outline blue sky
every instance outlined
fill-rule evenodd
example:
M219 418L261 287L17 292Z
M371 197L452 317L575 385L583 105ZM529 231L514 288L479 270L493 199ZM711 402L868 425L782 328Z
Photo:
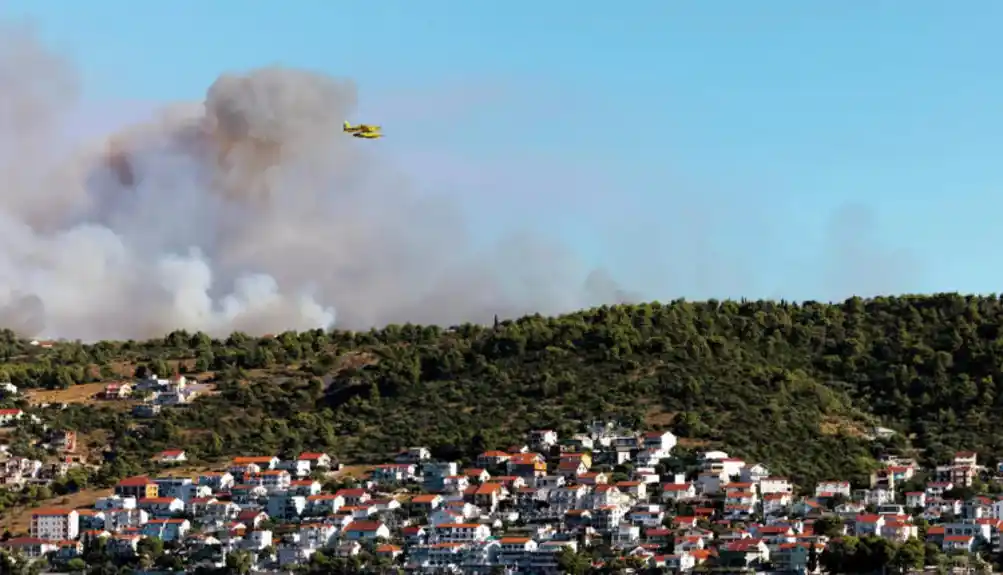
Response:
M608 268L624 284L654 298L732 296L828 299L858 292L1000 291L1003 273L994 256L1002 242L1003 185L1003 85L995 66L1003 38L998 32L1003 3L991 0L952 3L941 0L813 2L799 0L682 2L638 0L617 4L566 0L487 2L428 0L241 2L232 1L6 0L0 15L32 20L44 37L74 58L86 80L86 99L95 105L199 99L219 72L278 63L352 77L360 86L360 119L381 123L392 136L382 141L388 154L421 185L460 194L476 228L487 237L525 226L556 237L590 263Z

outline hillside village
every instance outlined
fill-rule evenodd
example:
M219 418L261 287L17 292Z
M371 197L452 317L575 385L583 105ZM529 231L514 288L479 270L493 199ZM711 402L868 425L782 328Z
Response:
M356 480L337 472L341 466L325 453L301 453L287 459L268 453L236 458L224 468L191 476L170 472L187 461L184 449L167 450L156 457L163 474L122 479L111 494L87 508L44 508L33 511L28 533L1 542L10 551L64 565L98 542L108 556L127 559L139 553L144 539L160 539L168 553L184 560L186 565L222 566L230 553L245 552L258 570L286 568L323 556L398 565L411 572L456 571L471 573L523 572L556 573L565 554L600 549L601 561L625 561L627 565L685 572L710 566L780 572L818 572L827 545L846 535L880 538L898 544L917 539L947 555L1003 552L1003 500L975 494L973 487L995 474L978 463L976 453L961 453L936 469L922 470L915 462L887 456L867 487L836 478L811 486L796 486L761 463L744 461L717 450L703 452L688 466L673 455L679 440L670 432L637 433L609 423L595 423L573 437L561 438L552 430L533 431L524 444L483 452L467 466L433 459L428 448L414 447L401 452L394 461L372 467Z
M9 442L0 442L0 487L9 488L40 487L49 486L75 468L87 468L89 462L79 453L77 433L71 430L50 429L39 414L19 407L0 408L0 430L25 430L24 436L31 438L31 447L56 457L30 457L15 452ZM108 402L130 400L132 415L137 418L153 418L164 408L186 405L207 391L208 386L180 375L162 379L153 373L132 382L105 383L93 399ZM27 408L19 389L9 383L0 383L0 392L6 404L20 404ZM67 404L38 403L31 406L42 409L52 408L63 409ZM31 433L26 430L32 427L38 428Z

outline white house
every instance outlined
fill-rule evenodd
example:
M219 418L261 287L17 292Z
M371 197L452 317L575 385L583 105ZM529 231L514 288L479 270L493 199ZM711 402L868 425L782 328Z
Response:
M770 477L770 471L766 466L760 463L759 463L743 467L740 474L742 482L750 482L754 483L759 482Z
M534 430L530 432L530 443L537 447L551 447L558 444L558 435L556 431L552 430Z
M376 521L354 521L345 528L343 533L344 539L349 541L389 539L391 535L389 529L382 522Z
M173 449L171 450L165 450L159 453L155 458L158 463L165 464L176 464L185 462L188 460L185 450Z
M924 508L926 505L926 495L922 490L917 492L907 492L905 495L906 507L913 508Z
M79 534L79 516L77 511L72 509L50 508L37 510L32 513L31 523L29 530L32 537L47 540L67 540L76 539Z
M486 525L473 523L445 523L436 526L432 537L435 541L443 543L485 541L491 534L490 528Z
M760 494L787 493L793 493L793 486L787 478L773 477L769 477L758 480Z
M22 409L0 409L0 426L9 425L21 419L23 415Z
M697 494L696 489L692 483L670 483L662 485L662 501L682 500L686 500L695 498Z
M142 528L142 534L147 537L154 537L164 541L178 541L184 538L191 528L191 523L186 519L168 518L166 519L153 519L146 523Z
M841 495L847 498L851 497L851 486L849 482L845 481L824 481L817 484L815 494L817 497Z
M307 452L301 454L297 457L297 461L304 462L309 462L312 468L331 468L333 463L332 458L328 454L320 452Z
M668 431L661 432L649 432L642 435L642 449L655 450L668 454L677 445L677 439L675 435Z

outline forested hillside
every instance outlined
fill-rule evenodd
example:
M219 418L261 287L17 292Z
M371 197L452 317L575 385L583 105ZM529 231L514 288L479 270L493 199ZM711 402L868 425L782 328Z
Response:
M34 348L6 333L0 340L1 371L18 386L60 386L105 379L122 369L182 370L215 378L218 393L144 423L110 406L74 405L51 416L55 425L90 432L104 428L113 452L102 472L108 479L136 471L155 450L179 446L207 458L242 453L323 449L347 461L378 461L405 445L427 445L444 456L460 457L517 442L529 428L552 427L568 434L593 417L617 417L650 428L670 428L691 448L716 445L804 482L827 477L863 477L879 449L917 449L921 459L945 459L956 449L977 450L984 459L1003 455L1003 383L1003 299L947 295L848 300L840 304L768 302L681 302L604 307L553 318L533 316L485 327L466 325L451 329L405 325L364 333L310 331L257 339L238 334L217 342L202 334L172 333L162 340L82 345L62 342L51 349ZM890 445L873 443L866 434L876 424L898 431Z

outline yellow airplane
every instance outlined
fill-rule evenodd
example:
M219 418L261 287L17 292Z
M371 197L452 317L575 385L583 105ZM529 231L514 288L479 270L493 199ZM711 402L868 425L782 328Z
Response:
M371 139L382 137L381 127L376 125L371 125L361 124L353 127L348 121L344 121L343 131L357 137Z

